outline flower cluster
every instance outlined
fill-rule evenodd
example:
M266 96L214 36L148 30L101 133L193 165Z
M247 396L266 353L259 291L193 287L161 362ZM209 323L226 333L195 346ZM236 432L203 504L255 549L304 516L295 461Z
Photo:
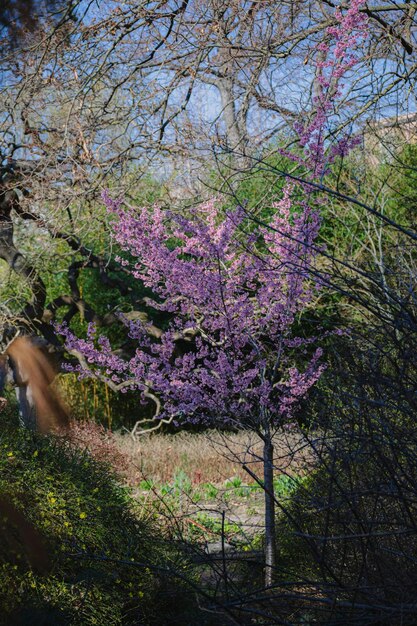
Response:
M208 420L243 424L259 421L260 408L275 422L289 418L297 402L318 378L324 366L317 364L321 352L317 349L303 374L296 369L290 356L294 342L291 331L295 318L311 300L314 288L308 275L317 250L313 244L319 229L318 215L306 207L290 216L291 192L288 188L269 227L247 234L244 211L240 208L221 219L218 201L211 200L185 218L147 207L134 212L105 196L106 204L116 217L114 231L117 242L136 259L132 273L152 290L158 300L153 306L171 317L170 325L158 341L151 339L144 322L129 323L129 333L139 346L127 369L133 385L140 390L151 388L163 401L162 418L174 416L192 421ZM69 345L74 347L74 341L87 358L108 368L111 357L108 353L97 355L97 348L68 337ZM307 341L297 338L297 352L307 350Z
M360 44L367 36L367 30L368 20L365 13L360 11L366 3L365 0L352 0L344 12L338 7L335 12L336 24L326 28L326 39L316 46L315 79L314 113L306 123L296 123L295 129L299 136L299 140L304 149L305 164L309 167L311 178L324 176L328 166L338 156L344 156L361 140L357 137L342 136L331 149L326 159L325 152L325 128L334 106L342 94L343 85L342 80L347 73L358 61L357 49Z

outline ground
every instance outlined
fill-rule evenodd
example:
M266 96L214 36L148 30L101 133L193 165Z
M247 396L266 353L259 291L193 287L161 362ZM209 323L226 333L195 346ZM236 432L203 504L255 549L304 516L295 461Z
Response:
M249 550L257 546L263 529L263 489L244 469L244 464L262 480L261 443L252 432L222 433L214 430L200 434L181 432L174 434L155 434L134 439L127 435L114 435L114 441L118 452L124 459L122 474L142 508L144 516L157 512L186 539L197 540L207 544L207 550L214 550L222 539L230 546ZM275 441L275 491L278 499L286 500L302 480L306 477L314 462L306 438L296 428L277 435Z

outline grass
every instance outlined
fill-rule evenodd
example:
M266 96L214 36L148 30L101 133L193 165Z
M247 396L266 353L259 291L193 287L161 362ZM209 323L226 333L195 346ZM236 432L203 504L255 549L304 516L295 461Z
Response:
M207 617L200 614L192 587L183 581L196 581L196 573L187 555L178 544L166 541L162 527L155 515L144 516L139 502L131 497L131 488L120 482L111 468L111 462L116 462L119 456L112 453L111 440L95 433L93 439L98 445L98 456L104 456L106 461L99 461L82 446L76 445L71 438L42 436L17 427L2 413L3 421L0 433L0 602L1 609L0 624L30 624L86 626L116 626L153 625L212 623ZM177 473L176 490L187 489L187 476Z
M247 432L229 433L210 431L200 434L194 434L181 431L175 434L153 434L134 440L128 435L114 434L90 422L73 424L72 439L78 446L85 447L96 459L111 466L129 488L129 492L138 503L141 519L159 519L165 531L176 539L206 543L218 539L219 529L223 528L228 541L247 550L263 533L263 518L264 496L261 484L257 483L242 468L243 463L247 464L257 476L262 477L262 443L252 434ZM294 432L286 432L275 439L276 475L274 481L274 490L279 499L289 498L312 464L312 459L305 456L302 437Z
M36 618L47 615L50 623L111 624L168 624L173 602L181 624L209 623L208 618L203 619L188 590L171 577L178 569L190 579L200 575L183 552L176 548L183 540L215 552L224 542L240 551L260 552L263 540L263 489L242 470L242 463L248 463L255 474L262 477L261 444L250 433L156 434L134 441L128 436L115 435L91 423L73 424L69 437L62 441L7 427L0 434L0 504L11 502L31 525L36 540L45 546L49 562L46 574L39 575L30 561L31 553L27 545L14 539L16 529L6 523L0 557L3 588L0 599L8 620L17 618L22 625L30 622L32 612ZM274 488L278 498L288 498L300 483L312 460L304 456L301 438L292 433L275 441L277 465ZM160 567L170 570L168 577L158 573ZM126 567L126 563L138 563L138 568ZM202 565L202 577L208 575Z
M241 549L247 550L258 544L263 534L263 520L264 498L262 486L257 483L244 483L239 476L231 477L221 484L201 483L195 485L183 470L178 470L171 483L159 483L149 480L140 481L138 488L133 491L146 517L157 511L162 520L166 515L167 523L179 539L202 543L210 543L220 539L223 532L227 542ZM288 500L300 484L304 482L306 474L293 475L281 474L274 479L275 496L281 500Z
M201 434L195 434L181 431L176 434L154 434L146 435L134 440L128 435L114 434L114 442L118 451L126 461L129 468L125 476L129 484L138 486L143 479L159 485L178 483L184 475L193 487L203 484L212 485L214 489L228 481L232 487L238 488L252 480L241 466L245 463L257 476L262 477L262 444L254 434L249 432L225 433L214 431L207 431ZM312 459L304 451L302 439L298 433L289 432L277 436L275 442L275 462L277 473L299 474L311 464Z
M92 454L109 462L130 487L130 492L138 502L143 519L150 519L156 516L175 538L189 541L210 542L215 540L222 526L228 540L244 549L248 549L263 533L263 518L264 496L261 484L256 482L241 468L245 462L257 476L262 477L262 444L252 432L228 433L213 431L196 434L181 431L175 434L156 433L133 440L130 436L101 431L90 424L87 428L77 428L77 441L88 447ZM279 499L289 498L312 465L312 460L304 452L303 440L298 433L288 432L277 436L275 442L276 475L274 481L274 490Z

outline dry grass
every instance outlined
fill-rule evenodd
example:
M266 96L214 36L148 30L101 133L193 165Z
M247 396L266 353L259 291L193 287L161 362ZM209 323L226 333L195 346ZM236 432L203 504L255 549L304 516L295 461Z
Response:
M66 434L68 442L72 445L78 448L85 449L97 460L110 465L123 480L129 479L131 473L130 460L119 448L112 432L104 427L92 421L81 421L71 420L69 429Z
M186 473L194 485L205 483L221 484L231 477L240 477L244 483L254 482L242 467L243 462L258 476L262 479L262 464L260 460L263 445L254 434L248 432L230 433L223 433L216 431L207 431L200 434L181 432L172 435L162 434L152 434L133 440L129 435L113 435L118 449L127 460L129 468L127 479L130 484L134 484L145 478L159 484L171 483L180 469ZM305 451L308 449L300 433L291 431L275 437L275 464L278 472L297 473L312 462L311 456Z

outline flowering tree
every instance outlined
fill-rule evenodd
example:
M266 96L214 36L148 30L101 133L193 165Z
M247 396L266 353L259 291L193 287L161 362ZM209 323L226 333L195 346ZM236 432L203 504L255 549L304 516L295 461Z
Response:
M365 19L359 10L363 2L354 0L346 13L337 12L338 25L328 29L328 42L317 47L315 112L305 124L296 127L304 154L293 157L310 173L301 187L290 181L285 184L281 198L273 205L274 215L268 224L257 222L241 207L222 216L219 199L215 199L181 216L155 207L133 210L105 195L104 202L115 217L114 232L117 243L134 258L131 268L132 274L154 293L154 299L147 299L147 305L167 315L168 320L166 330L158 330L151 321L125 322L138 347L130 361L113 354L107 338L95 338L95 329L91 327L86 340L76 338L66 326L61 328L68 350L80 357L80 375L96 375L118 390L137 389L145 402L151 397L157 405L157 418L180 424L186 422L249 428L257 433L263 442L266 550L266 585L271 584L275 560L275 520L273 485L273 436L277 429L293 418L300 401L319 378L325 366L321 361L322 351L317 345L318 337L301 337L294 333L294 321L311 303L320 286L312 277L319 248L316 243L320 225L319 208L314 198L312 183L323 177L337 154L345 154L354 143L343 138L329 150L325 142L326 126L332 111L332 101L342 94L341 79L356 61L352 50L359 37L364 36Z
M137 259L133 269L134 275L153 291L158 298L151 305L170 316L169 326L156 341L147 324L140 322L129 323L130 336L139 343L135 354L128 362L112 354L109 344L102 337L95 346L92 333L87 341L76 339L64 328L68 348L84 355L89 363L98 365L112 383L138 389L146 400L150 392L162 401L158 417L179 423L192 422L250 428L259 434L264 443L264 482L267 508L268 538L267 565L273 567L275 558L272 437L275 429L292 418L297 404L319 377L324 367L320 362L321 349L316 347L311 357L304 356L304 368L294 366L294 351L305 352L312 340L294 336L292 330L295 318L311 301L315 288L309 276L317 248L313 245L319 229L319 214L307 205L291 215L292 191L288 186L281 201L276 203L276 212L269 229L261 228L254 233L248 229L244 211L240 208L219 221L217 201L209 202L186 218L169 214L157 208L141 210L139 214L133 214L106 197L106 202L118 217L114 227L117 241Z

